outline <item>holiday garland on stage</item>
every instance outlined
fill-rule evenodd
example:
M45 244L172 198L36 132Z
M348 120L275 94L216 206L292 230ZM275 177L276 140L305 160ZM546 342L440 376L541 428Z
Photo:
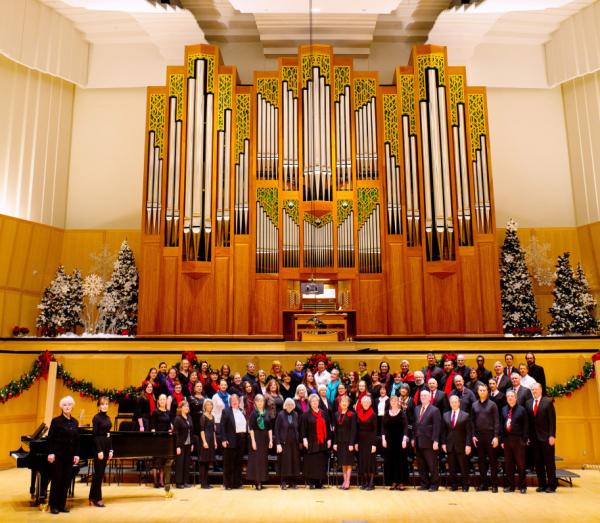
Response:
M64 385L69 389L78 393L82 397L97 399L101 396L107 396L111 402L117 402L136 394L140 391L141 387L130 386L122 389L98 389L88 380L74 378L65 368L63 364L58 363L57 372L57 377L63 380ZM40 378L47 379L50 362L56 361L54 355L48 351L43 351L33 363L30 371L0 388L0 403L4 403L9 400L17 397L29 389ZM600 351L592 356L592 362L585 362L581 373L576 376L572 376L565 384L559 384L547 389L548 395L553 398L570 397L574 391L581 389L589 380L595 378L594 362L600 359ZM324 352L314 354L307 359L304 367L315 370L319 361L325 361L327 370L335 368L341 370L339 363L330 359ZM445 355L450 359L452 355Z

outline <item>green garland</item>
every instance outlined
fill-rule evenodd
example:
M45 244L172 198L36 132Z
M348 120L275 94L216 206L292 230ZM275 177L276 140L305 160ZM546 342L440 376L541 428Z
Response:
M573 392L582 388L587 381L595 377L594 363L590 362L584 363L582 372L577 375L569 378L565 384L560 384L547 388L547 395L554 398L566 397L570 398Z
M58 364L57 376L62 379L64 384L68 389L79 393L80 397L85 397L96 400L100 397L105 396L112 402L118 402L131 396L135 395L139 392L140 388L131 386L121 389L97 389L90 381L73 378L71 374L65 370L62 364Z

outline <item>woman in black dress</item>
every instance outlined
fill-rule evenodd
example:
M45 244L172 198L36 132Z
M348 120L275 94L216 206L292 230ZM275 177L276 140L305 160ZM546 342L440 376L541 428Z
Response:
M254 401L255 397L254 388L253 384L246 380L243 384L243 389L244 393L242 397L242 403L243 411L248 421L251 415L254 410Z
M190 409L187 401L183 400L179 405L177 409L177 414L173 422L174 428L176 451L175 468L176 488L180 489L189 487L189 476L191 461L191 452L194 450L192 437L193 435L193 428L191 416L189 416Z
M262 490L262 483L268 480L268 452L273 446L272 425L265 407L265 400L262 394L255 395L255 409L252 413L249 419L248 426L250 437L250 447L248 455L247 479L253 482L257 490Z
M152 414L150 420L150 430L153 432L172 432L173 428L170 414L167 408L167 399L166 395L162 394L158 397L156 410ZM165 458L155 458L152 470L155 488L164 487L164 472ZM160 475L156 474L158 469L160 470Z
M334 415L334 443L333 447L337 454L337 461L343 472L343 483L339 488L347 491L350 487L352 468L355 462L354 451L354 446L356 442L356 435L357 429L356 420L356 416L349 408L350 404L350 400L349 396L345 395L340 399L338 412Z
M357 408L357 442L354 449L358 452L358 466L360 489L365 490L374 490L374 476L376 472L377 427L377 416L372 407L371 396L364 396Z
M297 484L297 479L300 473L300 462L299 445L300 441L299 432L299 419L298 414L295 410L295 403L293 399L287 398L284 402L283 409L277 416L275 424L274 437L278 458L278 467L281 480L281 489L286 490L288 486L295 489Z
M192 419L194 435L199 439L194 443L198 446L196 447L199 451L200 424L200 419L203 413L203 404L205 400L203 393L203 384L199 381L195 383L192 393L188 398L188 402L190 410L190 415Z
M79 440L78 421L71 415L74 404L72 396L66 396L60 400L59 404L62 411L60 415L52 419L48 434L47 443L49 453L47 459L51 466L51 484L49 502L49 507L52 514L70 511L66 507L67 493L71 483L73 472L73 465L77 465L79 461Z
M280 384L280 393L284 400L288 398L293 398L295 393L295 388L292 383L291 373L284 372L282 376L282 381Z
M278 413L282 411L283 407L284 399L280 392L280 387L278 381L272 378L268 383L267 388L267 393L265 394L265 398L266 408L268 412L270 421L274 425Z
M112 427L112 423L110 418L107 413L109 406L109 399L105 396L101 396L96 403L99 411L94 417L92 421L95 448L94 463L94 473L92 479L89 495L89 504L98 507L104 507L101 488L107 462L113 457L112 441L110 437L110 431Z
M328 450L331 446L330 426L328 417L326 412L319 408L319 397L316 393L309 396L309 402L310 408L302 415L300 432L305 450L304 459L304 475L309 484L311 489L319 489L323 487L323 483L326 479L328 464Z
M217 445L217 441L214 417L212 413L213 409L213 402L209 399L205 399L203 406L203 414L200 420L200 434L201 446L199 454L199 477L201 488L206 489L212 488L208 482L208 471L211 463L215 463L215 452Z
M391 485L390 490L405 490L405 486L408 482L409 476L407 453L407 443L409 440L408 421L405 412L401 409L398 396L394 395L390 397L390 406L384 417L383 424L382 446L385 450L384 455L384 478L386 485Z
M156 407L156 399L155 390L151 382L146 382L141 393L136 399L134 415L134 423L137 430L141 432L148 431L150 428L150 418Z

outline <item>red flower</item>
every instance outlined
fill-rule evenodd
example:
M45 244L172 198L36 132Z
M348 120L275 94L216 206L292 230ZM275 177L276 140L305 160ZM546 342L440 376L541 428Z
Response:
M18 326L14 326L12 330L12 331L13 336L18 336L20 332L20 327Z
M127 329L122 329L121 331L121 335L126 336L130 335L129 334L129 330Z
M567 398L571 398L572 397L572 393L571 392L567 392L566 395Z
M20 329L20 333L24 335L28 334L30 332L28 328L26 327L21 327Z
M600 352L596 352L592 357L592 362L596 362L596 361L600 360Z

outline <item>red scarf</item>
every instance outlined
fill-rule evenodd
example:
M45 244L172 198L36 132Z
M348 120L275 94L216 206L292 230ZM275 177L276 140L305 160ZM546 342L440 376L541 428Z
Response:
M372 407L370 407L365 411L362 406L363 405L359 404L356 410L359 420L364 423L365 422L374 414Z
M316 413L313 409L312 414L316 419L316 429L317 441L319 444L323 444L325 442L327 434L326 423L322 416L320 408Z
M422 389L420 388L422 387L418 386L413 398L414 404L416 406L418 405L420 397L420 393Z
M447 377L444 389L445 394L449 397L453 389L453 385L454 377L456 374L454 370L452 370L450 374Z
M183 394L184 393L179 393L173 392L172 397L177 401L177 405L178 405L182 402L184 397Z
M154 395L151 392L150 394L146 393L145 394L150 406L150 416L155 411L156 407L156 403Z

